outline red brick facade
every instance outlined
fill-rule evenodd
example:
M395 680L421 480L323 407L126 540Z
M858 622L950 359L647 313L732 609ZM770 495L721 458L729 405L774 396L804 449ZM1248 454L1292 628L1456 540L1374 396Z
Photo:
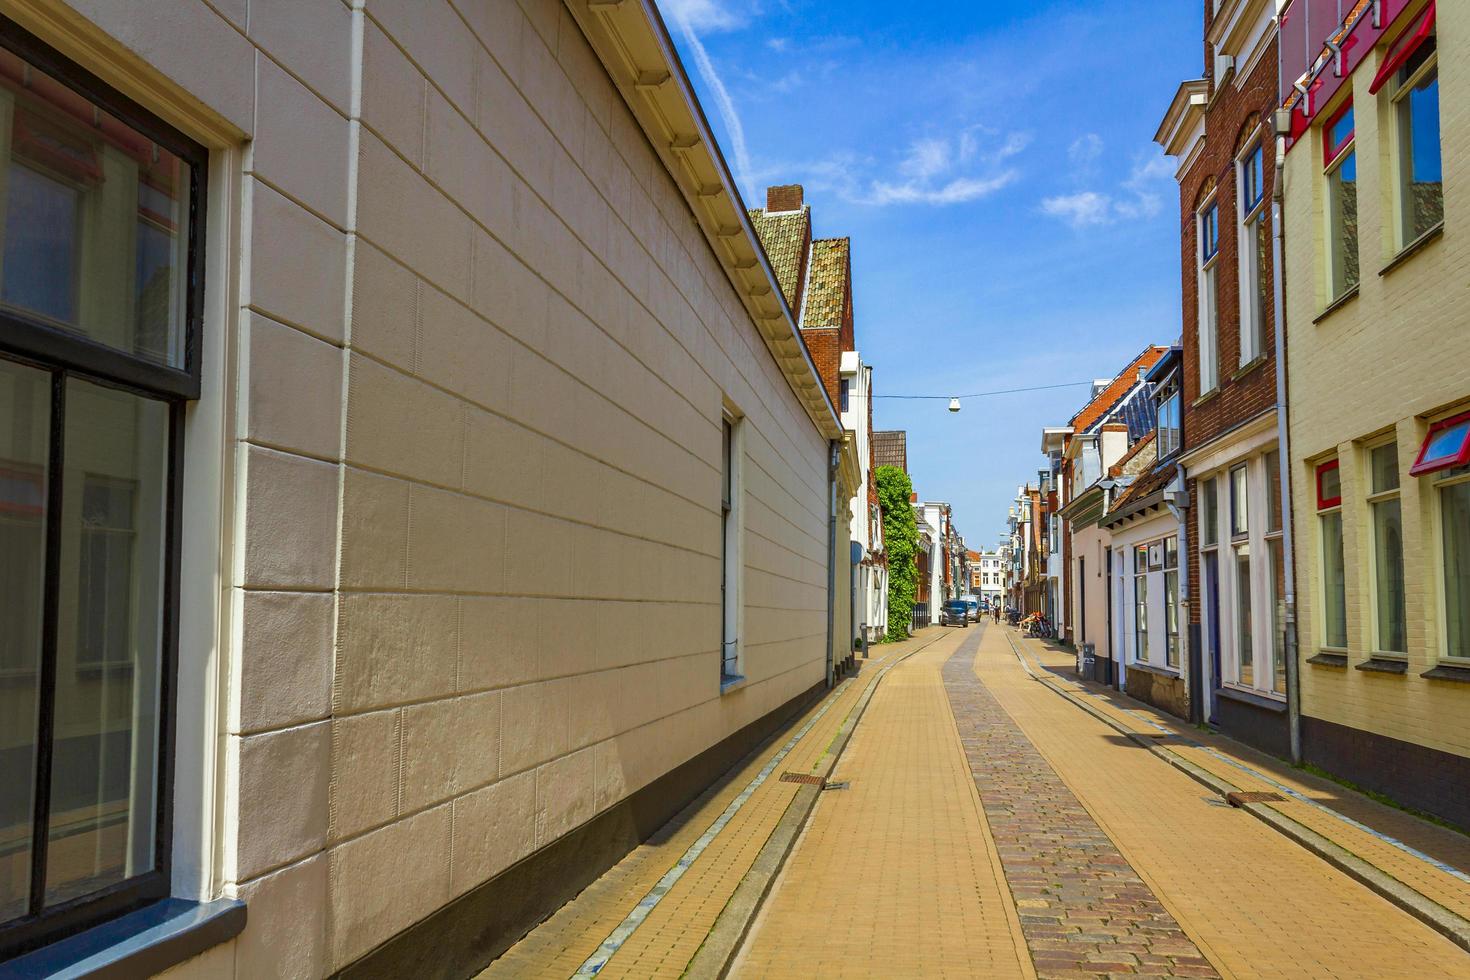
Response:
M1183 321L1183 444L1185 453L1202 447L1273 408L1276 397L1275 324L1273 304L1267 300L1260 356L1241 366L1240 218L1237 156L1258 139L1263 149L1264 194L1269 202L1275 188L1275 141L1271 121L1278 100L1277 41L1272 39L1264 55L1243 80L1231 73L1219 89L1211 78L1210 102L1205 109L1205 144L1198 157L1180 179L1180 225ZM1199 226L1197 211L1213 189L1219 210L1217 291L1216 295L1218 378L1215 390L1202 398L1199 320ZM1198 534L1188 535L1189 581L1201 582ZM1269 285L1274 270L1271 250L1267 247L1260 273ZM1190 623L1200 624L1201 602L1190 602ZM1205 0L1206 32L1214 3ZM1206 78L1210 73L1212 55L1206 44ZM1192 499L1197 499L1195 481L1186 484Z

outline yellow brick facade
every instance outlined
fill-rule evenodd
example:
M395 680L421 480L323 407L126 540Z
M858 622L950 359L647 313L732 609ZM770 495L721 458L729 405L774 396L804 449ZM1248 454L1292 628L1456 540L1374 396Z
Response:
M1443 234L1404 258L1396 241L1390 104L1387 89L1375 95L1368 90L1385 50L1375 51L1342 89L1355 103L1361 282L1358 293L1327 313L1325 196L1322 130L1315 125L1289 153L1285 165L1285 266L1287 290L1289 406L1303 715L1462 756L1470 755L1470 731L1461 721L1470 709L1470 685L1422 678L1442 657L1444 593L1434 483L1407 475L1431 422L1470 404L1470 131L1470 5L1441 2L1438 12L1440 99L1445 215ZM1408 663L1403 675L1354 670L1376 647L1367 482L1368 448L1392 435L1397 437L1401 487L1406 599ZM1316 505L1315 464L1336 455L1341 462L1348 645L1346 669L1306 663L1323 648L1322 541ZM1336 100L1316 116L1319 123L1332 114Z

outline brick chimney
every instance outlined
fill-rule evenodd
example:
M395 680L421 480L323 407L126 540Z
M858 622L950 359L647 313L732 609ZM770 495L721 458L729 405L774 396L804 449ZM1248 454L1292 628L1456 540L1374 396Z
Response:
M803 185L795 184L768 187L767 194L766 211L771 212L797 211L803 207L804 199Z

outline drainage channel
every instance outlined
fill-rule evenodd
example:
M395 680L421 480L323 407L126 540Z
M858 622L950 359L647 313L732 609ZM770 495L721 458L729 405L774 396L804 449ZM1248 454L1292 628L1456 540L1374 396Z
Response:
M1064 683L1075 695L1102 702L1140 723L1156 730L1161 735L1144 737L1159 738L1167 737L1169 741L1199 750L1216 760L1259 780L1294 801L1304 803L1422 862L1462 882L1470 884L1470 875L1427 854L1402 841L1366 825L1304 794L1260 771L1209 746L1173 731L1138 710L1112 704L1082 685L1066 681L1050 682L1031 669L1032 662L1039 669L1046 669L1018 647L1013 638L1007 633L1007 639L1024 670L1034 679L1049 684ZM1247 794L1239 793L1242 802L1270 802L1251 799Z

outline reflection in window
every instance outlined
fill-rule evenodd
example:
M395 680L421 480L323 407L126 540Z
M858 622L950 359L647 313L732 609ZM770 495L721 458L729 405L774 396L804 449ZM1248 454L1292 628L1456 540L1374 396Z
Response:
M1403 245L1409 244L1443 221L1444 211L1440 133L1440 116L1437 71L1436 39L1432 34L1421 42L1397 74L1394 99L1398 142Z
M1377 647L1378 651L1407 653L1402 521L1396 441L1372 449L1370 453L1371 485L1370 507L1372 524L1374 588L1376 601Z
M29 897L39 668L41 653L47 460L49 447L51 377L39 370L0 359L0 923L25 914Z
M90 340L158 363L183 368L187 273L186 253L191 169L176 156L9 52L0 50L0 146L9 145L9 162L0 167L0 199L5 206L0 272L0 305L6 312L79 334Z
M1358 228L1354 115L1352 105L1348 104L1327 126L1327 162L1326 166L1329 264L1328 269L1328 292L1330 300L1335 300L1357 286L1359 281Z

